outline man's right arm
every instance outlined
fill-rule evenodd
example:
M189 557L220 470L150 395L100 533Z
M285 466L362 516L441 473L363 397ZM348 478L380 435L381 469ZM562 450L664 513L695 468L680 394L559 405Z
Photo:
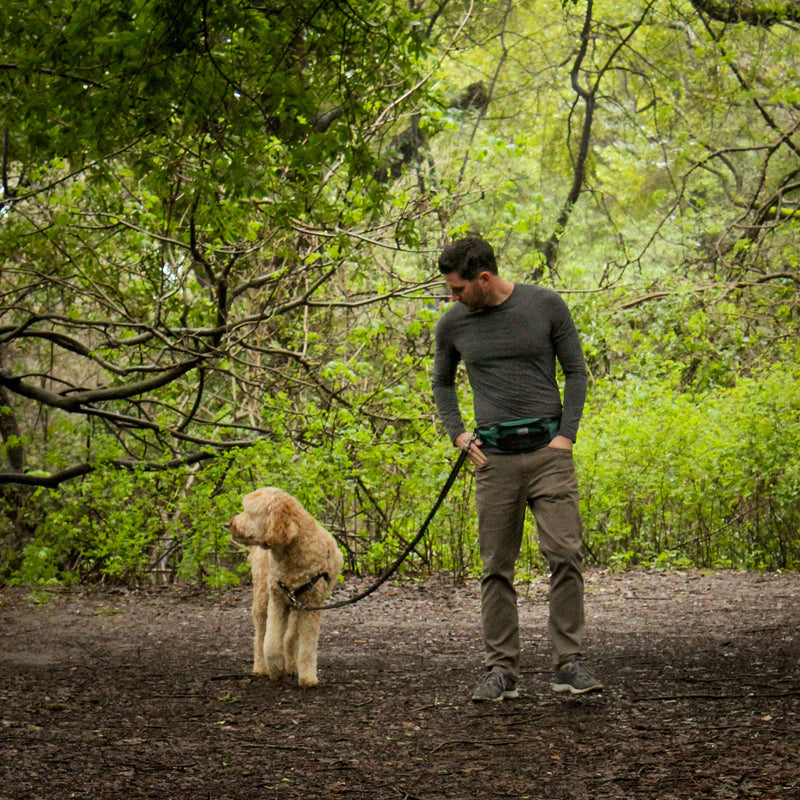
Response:
M437 342L437 349L434 361L434 371L432 383L433 393L438 413L454 445L460 449L467 451L470 460L477 467L481 467L488 461L481 449L481 441L466 431L460 411L455 383L455 374L459 359L456 352L455 358L446 348L440 350Z
M458 403L455 379L459 360L457 351L453 348L441 344L437 332L436 343L436 353L433 359L433 377L431 381L431 387L433 391L433 397L439 417L451 441L455 442L460 435L466 432Z
M467 451L470 459L475 466L482 467L488 460L480 448L481 442L466 431L459 407L455 379L457 367L460 360L460 354L448 339L441 320L436 332L436 347L432 383L433 394L438 413L454 445L460 449Z
M444 323L441 319L436 329L436 346L433 365L432 386L433 395L438 414L451 440L455 443L457 438L466 431L460 411L455 383L456 370L460 359L460 355L449 339Z

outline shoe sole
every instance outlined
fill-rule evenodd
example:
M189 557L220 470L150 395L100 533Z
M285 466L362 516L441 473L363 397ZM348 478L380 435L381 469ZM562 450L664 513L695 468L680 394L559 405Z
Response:
M554 692L561 693L568 692L573 695L580 695L592 692L602 692L604 687L600 684L597 684L581 689L575 687L570 684L557 684L551 684L551 688Z
M519 692L515 689L508 691L504 691L503 694L498 697L493 698L489 697L472 695L472 702L501 702L508 699L515 699L519 697Z

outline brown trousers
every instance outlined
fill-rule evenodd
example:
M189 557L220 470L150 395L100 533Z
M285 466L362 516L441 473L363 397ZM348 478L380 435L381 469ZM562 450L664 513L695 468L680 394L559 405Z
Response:
M579 509L577 481L571 451L545 447L531 453L519 454L488 454L488 464L476 470L476 502L478 511L480 551L483 567L481 586L482 620L486 669L497 668L518 679L520 642L516 592L514 586L515 563L520 552L526 507L530 507L536 521L540 548L546 557L550 568L549 628L553 646L553 663L556 668L580 658L584 623L583 580L581 571L582 525Z

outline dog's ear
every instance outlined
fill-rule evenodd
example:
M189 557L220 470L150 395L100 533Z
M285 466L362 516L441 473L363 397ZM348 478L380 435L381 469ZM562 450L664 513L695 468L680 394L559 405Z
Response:
M298 534L298 528L300 505L292 496L280 491L276 491L266 498L262 509L265 541L270 548L280 548L288 546Z

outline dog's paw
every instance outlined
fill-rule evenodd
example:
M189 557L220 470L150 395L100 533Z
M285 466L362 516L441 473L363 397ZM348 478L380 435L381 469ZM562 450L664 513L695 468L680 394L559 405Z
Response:
M273 681L286 674L283 658L279 659L266 659L265 673Z

